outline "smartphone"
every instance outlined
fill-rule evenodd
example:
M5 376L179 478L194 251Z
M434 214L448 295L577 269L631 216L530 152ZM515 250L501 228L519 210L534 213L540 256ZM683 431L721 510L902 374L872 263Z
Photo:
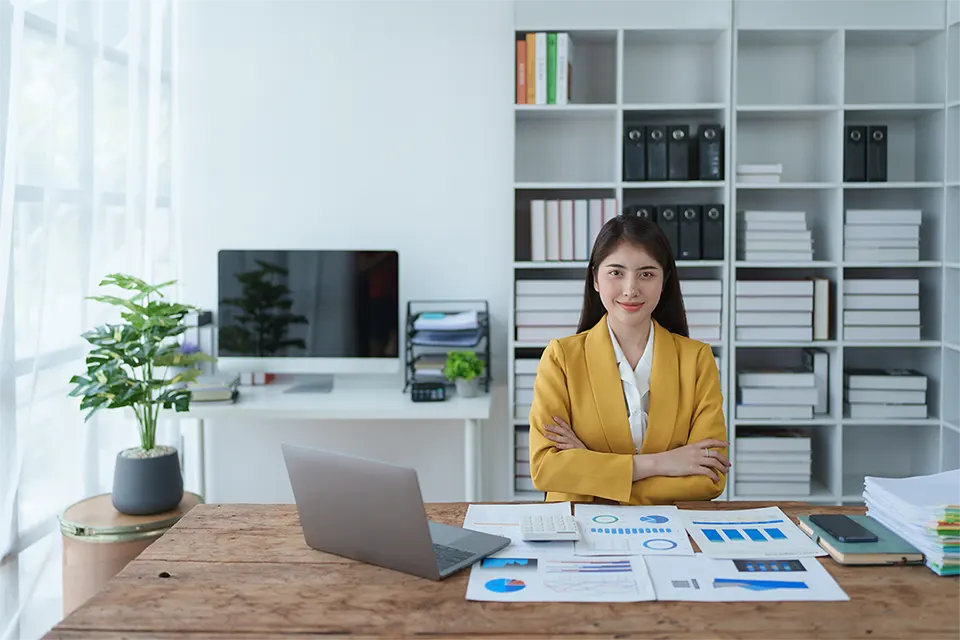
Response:
M835 514L810 515L809 520L841 542L847 543L878 542L877 536L854 520L845 515Z

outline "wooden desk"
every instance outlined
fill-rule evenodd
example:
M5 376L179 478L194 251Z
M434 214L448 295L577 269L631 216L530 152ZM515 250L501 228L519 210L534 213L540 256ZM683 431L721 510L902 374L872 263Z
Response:
M470 602L465 599L468 570L439 583L310 550L303 540L294 505L199 505L130 564L99 593L47 634L46 639L177 638L257 638L354 637L393 638L419 635L450 638L507 637L649 638L702 637L745 638L859 637L882 638L957 638L960 631L960 581L939 577L923 566L843 568L827 558L821 560L851 598L851 602L725 603L648 602L628 604L488 603ZM461 525L467 506L462 503L428 504L430 518ZM799 503L782 503L785 512L793 516L813 512L863 512L855 508L817 507ZM754 508L768 503L681 503L680 508Z

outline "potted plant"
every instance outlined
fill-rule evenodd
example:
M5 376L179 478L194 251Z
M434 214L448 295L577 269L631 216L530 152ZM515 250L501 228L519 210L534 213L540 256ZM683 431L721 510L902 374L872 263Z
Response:
M82 335L93 347L86 358L86 374L73 376L70 381L75 386L69 395L82 398L79 409L88 411L85 421L100 409L130 408L136 416L140 445L119 452L116 458L112 498L113 505L120 512L133 515L160 513L175 508L182 500L183 486L178 450L174 447L156 444L156 434L160 410L172 408L179 412L188 411L191 395L185 384L195 380L201 371L196 365L214 358L200 352L183 349L176 339L188 328L183 322L185 316L197 308L165 300L161 289L173 285L175 280L153 286L133 276L118 273L106 276L100 283L101 287L114 286L131 293L126 297L108 295L92 296L87 299L119 307L122 322L100 326Z
M458 395L462 397L477 397L479 389L479 376L484 370L484 362L472 351L450 351L447 355L444 372L447 379L454 382Z

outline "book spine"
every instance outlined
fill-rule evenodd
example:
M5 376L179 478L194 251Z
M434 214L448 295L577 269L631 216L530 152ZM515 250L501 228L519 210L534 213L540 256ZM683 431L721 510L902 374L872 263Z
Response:
M557 104L557 33L547 33L547 104Z

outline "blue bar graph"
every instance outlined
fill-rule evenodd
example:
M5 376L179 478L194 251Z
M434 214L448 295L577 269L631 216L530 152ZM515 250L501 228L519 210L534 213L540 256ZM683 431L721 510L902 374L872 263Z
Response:
M733 529L725 528L721 530L727 537L730 541L737 541L744 540L744 537L738 529Z
M714 542L722 543L724 541L721 535L714 529L702 529L703 534L709 541Z
M764 531L771 539L776 540L782 540L786 539L786 535L778 528L765 528Z
M758 529L748 528L749 529L744 529L744 533L753 541L758 542L765 542L766 539L762 533Z

